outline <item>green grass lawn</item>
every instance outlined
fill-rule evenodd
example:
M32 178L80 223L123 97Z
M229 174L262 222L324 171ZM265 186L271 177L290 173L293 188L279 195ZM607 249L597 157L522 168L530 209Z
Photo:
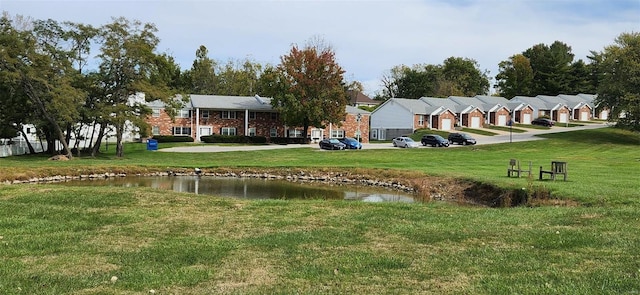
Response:
M311 148L205 154L149 152L142 143L127 145L124 159L114 158L111 151L97 158L81 158L65 162L46 161L46 156L23 156L0 159L0 180L48 175L113 171L139 172L180 168L248 167L252 168L367 169L374 171L410 171L431 175L461 178L506 187L544 186L556 198L575 201L574 205L503 208L474 207L438 202L408 204L325 201L242 200L171 192L146 188L80 187L57 185L0 185L0 294L149 294L152 289L157 294L639 294L640 290L640 136L610 128L545 135L546 140L505 144L437 149L402 149L323 152ZM534 175L538 166L548 167L553 159L569 162L569 180L552 182L505 177L509 158L534 162Z

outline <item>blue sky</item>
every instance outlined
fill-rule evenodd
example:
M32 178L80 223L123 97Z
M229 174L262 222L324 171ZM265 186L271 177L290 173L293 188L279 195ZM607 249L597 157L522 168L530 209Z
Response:
M557 40L570 45L577 59L585 59L591 50L600 51L622 33L640 31L640 0L354 0L347 1L329 0L104 0L0 0L0 10L37 19L49 19L78 22L98 26L109 23L114 16L154 23L159 30L157 35L161 40L158 50L172 55L184 70L190 68L197 48L202 44L208 48L210 57L222 62L248 58L263 64L278 64L280 56L287 54L292 44L304 45L311 37L320 37L334 48L337 60L346 71L345 78L350 81L356 80L365 84L365 92L372 96L379 90L381 77L396 65L439 64L451 56L475 59L493 78L498 72L498 63L539 43L550 44Z

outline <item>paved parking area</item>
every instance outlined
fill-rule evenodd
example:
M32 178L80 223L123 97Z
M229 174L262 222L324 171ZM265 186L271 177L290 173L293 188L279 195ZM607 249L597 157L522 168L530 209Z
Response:
M607 124L602 124L586 124L585 126L569 127L555 126L548 130L542 129L529 129L524 133L510 133L507 131L499 131L491 130L492 132L499 133L499 135L490 136L486 136L474 134L469 134L477 139L477 145L481 145L502 143L526 141L539 140L545 139L535 135L549 133L556 133L580 130L585 129L591 129L607 127ZM285 145L267 145L229 146L209 145L187 146L162 149L161 145L158 151L165 152L205 153L218 152L244 151L301 148L308 148L319 149L318 144L313 143L308 145L293 144ZM362 149L398 149L390 143L364 143ZM449 147L457 147L462 146L454 144ZM421 146L418 148L433 148ZM521 130L526 128L517 127Z

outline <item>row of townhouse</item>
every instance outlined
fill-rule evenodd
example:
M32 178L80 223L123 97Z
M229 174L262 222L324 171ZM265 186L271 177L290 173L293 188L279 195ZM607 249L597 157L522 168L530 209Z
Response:
M165 111L164 106L159 100L147 104L152 110L152 115L146 119L151 128L151 135L160 135L189 136L200 142L200 137L214 134L223 135L257 136L272 137L306 137L316 142L324 138L333 138L350 137L357 138L364 142L369 142L369 121L370 113L347 104L345 119L339 124L329 124L323 127L310 126L307 135L302 134L303 130L301 127L284 125L278 112L271 107L271 98L254 96L190 95L190 101L177 115L173 121Z
M594 103L595 95L587 94L571 95L546 96L540 95L535 97L517 96L509 100L503 97L478 95L473 97L467 97L451 96L447 98L423 97L416 99L392 98L386 101L371 113L370 137L374 140L384 140L411 133L418 129L428 128L447 131L455 129L455 127L482 128L486 125L506 126L511 122L523 124L530 124L533 119L542 116L547 116L560 123L567 123L571 120L587 121L593 118L607 119L607 109L597 109Z

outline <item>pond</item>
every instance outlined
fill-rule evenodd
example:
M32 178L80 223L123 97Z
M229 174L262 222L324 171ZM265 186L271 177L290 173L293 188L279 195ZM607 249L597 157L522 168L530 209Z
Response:
M207 195L211 195L244 199L284 199L288 200L303 199L349 200L369 202L417 202L413 194L389 189L367 186L345 185L334 185L326 183L299 183L282 180L273 180L253 178L246 178L203 176L173 176L169 177L163 176L129 176L104 179L80 180L65 181L61 184L79 186L108 186L131 187L147 187L155 189L161 189Z

